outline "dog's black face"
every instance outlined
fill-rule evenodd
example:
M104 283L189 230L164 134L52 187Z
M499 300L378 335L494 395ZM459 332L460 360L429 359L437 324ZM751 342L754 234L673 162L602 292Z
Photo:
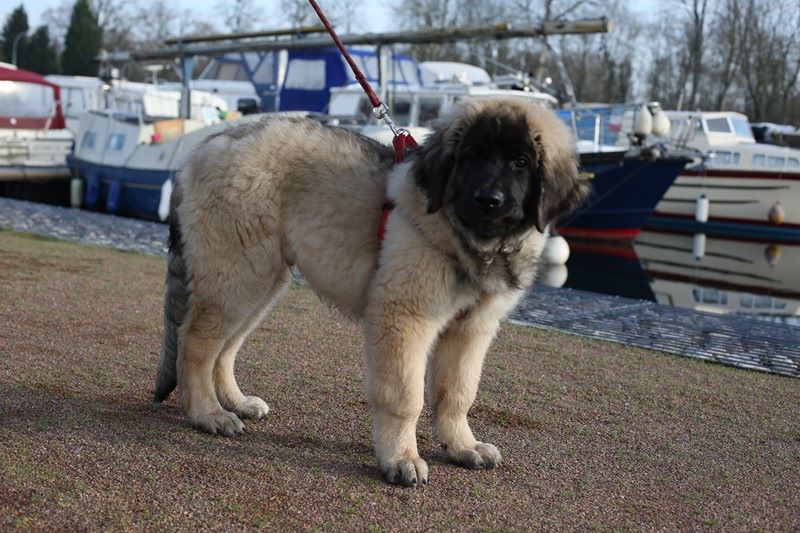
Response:
M483 104L473 104L478 111L458 116L450 123L442 123L426 141L417 157L414 172L417 183L428 196L428 213L436 213L446 202L451 204L460 225L477 239L484 240L514 235L536 227L541 233L553 222L578 206L588 194L589 186L578 179L576 154L568 130L552 112L528 104L496 101Z
M535 221L525 220L524 201L537 186L538 159L535 147L531 145L529 131L525 117L501 117L488 115L480 115L464 135L456 151L454 179L454 210L461 224L477 237L485 239L503 236L529 228Z

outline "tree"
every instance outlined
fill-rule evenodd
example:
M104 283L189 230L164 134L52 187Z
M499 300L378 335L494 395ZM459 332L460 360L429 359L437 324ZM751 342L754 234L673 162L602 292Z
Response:
M31 70L39 73L43 75L58 73L58 56L57 51L51 40L47 26L40 26L31 37L29 42L26 67Z
M263 13L261 8L257 6L254 0L230 0L217 3L217 9L222 13L226 28L228 31L235 33L252 31L261 24L263 17Z
M758 0L748 0L744 17L744 25L743 52L740 58L739 68L742 76L747 97L747 113L752 121L788 122L787 113L792 96L798 93L798 74L800 70L800 13L793 2Z
M64 50L62 56L62 68L64 74L93 76L97 75L98 64L95 58L101 46L101 31L96 18L87 0L77 0L73 8L69 27L66 36Z
M135 15L130 8L137 3L124 0L90 0L89 5L94 14L102 35L102 48L109 50L129 49L136 45L131 35L133 26L137 20Z
M307 0L281 0L280 5L280 10L283 18L292 28L296 28L312 24L316 21L316 17Z
M26 58L26 52L27 38L25 35L29 29L28 20L24 7L21 3L18 7L13 10L4 23L2 31L2 49L3 59L8 62L12 62L13 58L13 48L14 40L17 39L17 65L24 67Z

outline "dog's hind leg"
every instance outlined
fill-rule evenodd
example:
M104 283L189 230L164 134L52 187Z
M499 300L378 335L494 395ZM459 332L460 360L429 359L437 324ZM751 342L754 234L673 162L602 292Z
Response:
M501 463L501 455L494 445L476 441L467 421L467 413L475 399L481 374L484 357L499 326L499 320L516 302L515 298L490 298L479 303L464 316L454 321L440 337L430 362L429 393L433 405L438 435L445 453L451 461L469 468L492 468Z
M214 372L214 379L218 400L224 408L235 413L241 418L258 419L263 417L269 412L269 407L265 401L256 396L247 396L242 393L236 381L234 373L234 365L237 354L242 344L251 331L257 327L268 313L278 302L285 293L290 281L290 273L288 268L284 267L282 272L275 277L275 282L266 295L266 305L256 310L244 321L239 329L228 340L222 350L216 362Z
M180 331L178 357L178 377L184 409L193 425L211 433L234 435L243 432L244 426L237 414L260 416L266 412L267 406L261 399L248 400L240 391L232 374L236 354L247 333L255 327L268 304L275 301L290 277L275 239L265 236L243 244L236 253L213 250L201 256L217 259L195 264L193 290L186 321ZM208 242L216 245L221 239Z
M213 372L216 360L225 346L225 339L232 333L231 326L213 306L194 306L188 321L181 326L177 365L178 382L184 409L192 425L213 434L219 433L230 436L240 434L244 429L244 425L236 415L222 408L217 398L213 381Z

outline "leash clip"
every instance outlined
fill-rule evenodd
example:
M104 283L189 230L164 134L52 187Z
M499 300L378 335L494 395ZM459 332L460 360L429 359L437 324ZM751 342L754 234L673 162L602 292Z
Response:
M396 137L400 131L404 131L408 132L399 128L389 115L389 109L387 105L382 101L379 106L373 107L372 114L379 120L383 120L387 125Z

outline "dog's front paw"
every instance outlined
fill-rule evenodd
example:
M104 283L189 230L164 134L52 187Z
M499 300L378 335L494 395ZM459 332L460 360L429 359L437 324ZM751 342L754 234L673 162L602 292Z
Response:
M385 479L390 483L397 484L408 487L411 486L426 485L428 481L428 467L426 462L418 456L413 458L404 458L390 463L382 468Z
M265 417L268 413L270 409L267 403L259 397L253 396L247 396L242 404L236 407L234 410L241 418L250 419L259 419Z
M212 434L219 434L227 436L235 436L244 432L244 425L236 414L220 409L220 410L204 415L190 417L192 425L202 430Z
M467 448L457 449L443 444L443 448L448 457L451 461L464 467L472 469L485 468L493 468L500 465L502 461L502 457L498 449L493 445L488 443L476 442L473 448Z

